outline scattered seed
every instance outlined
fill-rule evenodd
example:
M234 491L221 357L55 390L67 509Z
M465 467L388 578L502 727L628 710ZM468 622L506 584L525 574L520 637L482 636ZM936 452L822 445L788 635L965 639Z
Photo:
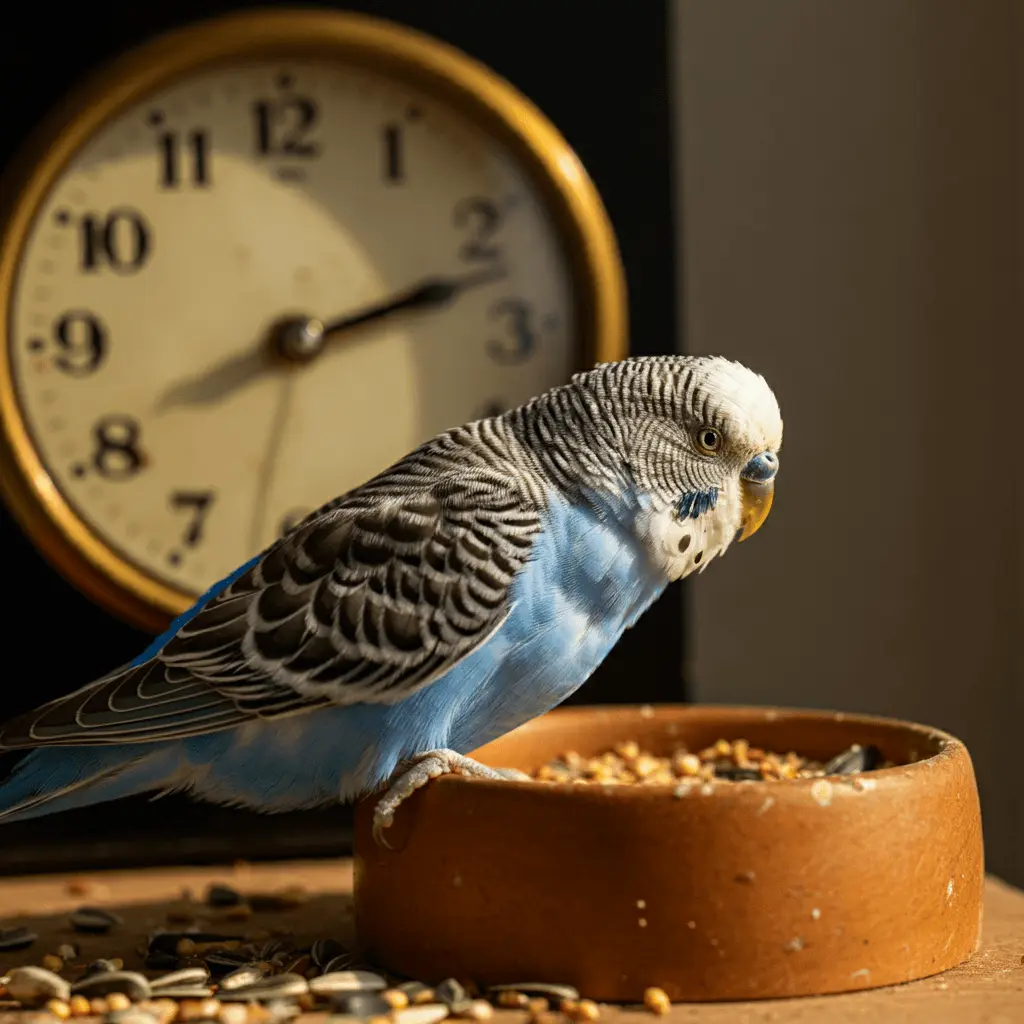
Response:
M309 953L312 963L321 968L340 956L349 955L349 951L338 941L331 939L321 939L314 942L310 948Z
M45 954L40 961L42 967L55 973L59 973L64 967L64 962L62 958L53 954Z
M152 951L147 953L144 959L145 966L153 970L163 970L174 969L178 967L180 962L179 958L173 953L167 953L160 951Z
M309 991L309 984L306 978L299 975L285 973L263 977L257 981L245 986L240 986L220 994L221 998L227 1000L246 1000L267 1001L298 995Z
M358 992L332 995L331 1006L332 1011L364 1018L378 1015L387 1016L392 1011L379 992ZM448 1012L447 1007L444 1007L446 1017Z
M389 1019L397 1024L437 1024L447 1018L450 1013L449 1007L443 1003L434 1003L406 1007L392 1012Z
M476 998L470 1001L469 1005L460 1012L459 1016L476 1021L490 1020L494 1014L494 1008L486 999Z
M109 1011L109 1006L106 999L102 998L93 998L89 1000L89 1014L93 1016L105 1016Z
M27 1006L40 1006L52 999L66 1001L70 994L69 983L54 973L41 967L28 966L13 969L7 978L6 989L9 997Z
M437 985L434 989L435 998L446 1005L450 1012L457 1012L469 1005L470 999L463 985L456 978L448 978Z
M215 990L209 985L167 985L154 990L153 994L162 998L178 1000L201 1000L211 997Z
M38 939L38 935L26 927L17 927L8 929L0 929L0 951L18 951L28 948Z
M405 1009L409 1004L409 999L406 993L396 989L387 989L382 993L382 997L392 1010L398 1010Z
M248 1009L245 1005L228 1003L221 1005L219 1016L220 1024L247 1024L248 1018Z
M434 1001L434 996L433 989L421 982L417 981L408 981L397 986L397 990L403 992L408 998L410 1004L415 1005Z
M131 1002L127 996L121 992L112 992L106 998L109 1012L117 1012L126 1010L131 1006Z
M503 990L496 993L495 1001L499 1007L512 1009L525 1008L529 1002L529 997L524 993L513 990Z
M90 1007L89 1000L80 995L73 995L68 1001L69 1008L72 1016L87 1016L90 1012Z
M571 1012L563 1011L573 1020L585 1022L590 1022L598 1020L600 1016L600 1009L595 1001L588 999L582 999L574 1004Z
M210 972L203 966L194 966L175 971L150 980L151 989L156 993L160 990L169 987L192 986L202 986L210 979Z
M550 1004L547 998L537 996L529 999L526 1008L532 1016L537 1017L547 1012L550 1008Z
M136 1007L131 1007L124 1011L109 1015L107 1019L108 1024L161 1024L161 1018L149 1012ZM169 1022L172 1018L168 1016L165 1020Z
M116 971L105 973L98 973L86 976L72 986L72 992L92 997L104 996L114 992L124 993L133 1001L140 1001L150 997L151 991L148 979L140 973L128 971Z
M347 992L356 993L374 993L383 991L388 987L385 979L378 974L366 971L343 971L324 974L309 981L308 986L311 991L320 994L330 994ZM417 1001L406 991L411 1003Z
M123 919L116 914L103 908L95 907L80 907L70 915L70 925L77 931L89 933L102 934L111 930L115 926L123 923Z
M667 1014L671 1008L671 1002L667 994L663 989L655 987L649 987L645 989L643 1001L645 1008L652 1013L659 1015Z
M60 1020L66 1020L70 1015L71 1011L68 1002L60 999L50 999L45 1004L45 1009L52 1015Z
M73 960L78 956L78 949L74 944L65 943L58 946L55 951L56 955L66 962Z
M208 887L205 894L205 902L212 907L232 907L243 903L243 898L239 892L226 884L216 883Z
M324 965L321 970L323 974L346 971L354 968L356 961L355 956L347 951L336 956Z
M260 981L267 973L260 964L250 964L238 968L224 975L220 978L218 987L220 991L228 991L254 984Z
M83 976L85 977L97 974L107 974L116 972L119 968L115 964L113 960L103 959L98 959L89 963L86 968Z
M562 1000L578 1001L580 997L579 991L573 986L562 984L538 982L521 982L513 984L505 984L490 986L488 991L499 995L504 992L510 992L514 994L524 994L530 996L542 996L557 1004ZM513 1001L512 1006L522 1006L526 1003Z

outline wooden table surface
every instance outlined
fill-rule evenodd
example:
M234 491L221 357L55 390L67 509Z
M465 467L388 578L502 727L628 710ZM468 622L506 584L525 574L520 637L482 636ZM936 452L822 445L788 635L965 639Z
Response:
M28 924L41 938L27 951L0 954L0 970L36 962L63 942L74 941L81 946L81 959L120 956L129 970L142 968L137 948L152 928L165 925L169 907L181 905L183 890L200 900L207 885L220 881L246 892L268 892L301 885L311 897L295 909L260 913L232 931L283 928L301 938L331 937L352 942L351 861L338 860L236 865L224 868L178 868L0 879L0 928ZM1024 1024L1024 894L994 878L987 879L983 947L966 965L922 981L881 989L827 997L716 1004L676 1004L666 1020L670 1024L751 1024L755 1022L829 1024L870 1021L875 1024ZM68 931L67 911L86 903L113 907L126 923L108 936L79 935ZM603 1006L602 1020L624 1024L651 1024L656 1018L646 1013ZM494 1024L525 1024L523 1011L500 1011ZM17 1024L28 1015L0 1011L0 1024ZM296 1019L303 1024L323 1021L323 1014L308 1014Z

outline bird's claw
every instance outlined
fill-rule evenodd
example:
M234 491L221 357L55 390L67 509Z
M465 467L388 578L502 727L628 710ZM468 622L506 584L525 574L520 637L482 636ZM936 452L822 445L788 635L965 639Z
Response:
M395 810L405 799L432 779L444 774L457 773L473 777L514 781L529 781L529 776L515 769L495 769L484 765L452 750L438 749L425 752L413 759L408 768L393 781L375 807L372 834L376 845L391 849L384 837L384 830L393 825Z

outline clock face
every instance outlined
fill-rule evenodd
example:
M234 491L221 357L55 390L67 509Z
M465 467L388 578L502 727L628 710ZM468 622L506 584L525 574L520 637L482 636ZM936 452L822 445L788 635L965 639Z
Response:
M21 254L9 306L8 355L17 401L37 453L60 494L102 542L148 575L195 596L268 544L299 516L356 486L440 430L513 406L568 378L581 359L578 314L565 242L540 191L504 145L443 100L357 66L306 61L245 63L195 73L125 109L81 146L40 205ZM327 337L321 354L303 364L272 360L267 337L282 316L341 320L436 278L470 282L443 304L397 311Z

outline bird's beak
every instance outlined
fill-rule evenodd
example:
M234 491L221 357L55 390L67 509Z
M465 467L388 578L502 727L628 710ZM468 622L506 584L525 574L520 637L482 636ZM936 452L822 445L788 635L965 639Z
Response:
M773 451L766 451L750 460L741 473L741 523L737 538L741 542L753 535L766 520L773 503L775 478L779 464L778 457Z
M755 482L741 479L741 526L737 539L741 542L753 535L765 521L772 507L774 492L774 479L766 482Z

